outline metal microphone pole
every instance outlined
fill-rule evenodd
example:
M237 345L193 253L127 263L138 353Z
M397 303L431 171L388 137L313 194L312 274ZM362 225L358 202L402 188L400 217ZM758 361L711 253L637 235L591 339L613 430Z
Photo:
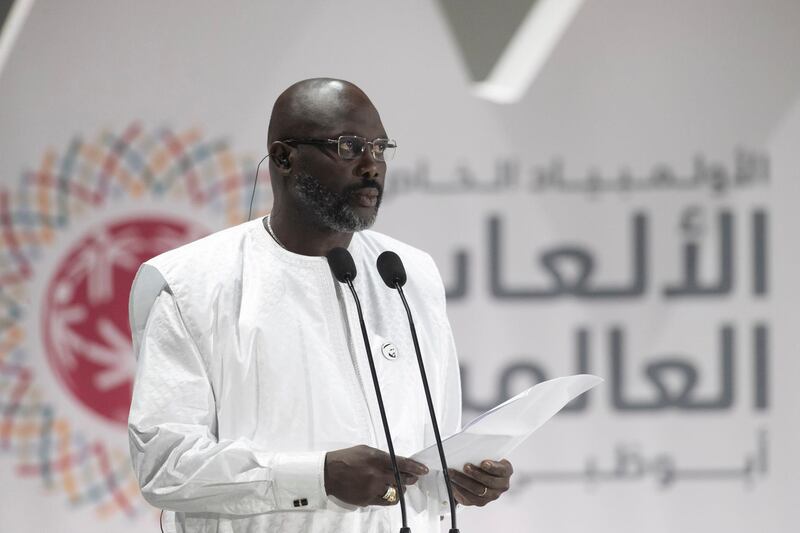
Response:
M345 279L355 301L363 339L371 372L380 412L389 451L390 458L400 498L400 503L402 519L402 525L400 533L411 533L410 529L407 525L407 518L404 491L399 472L392 440L379 385L376 371L360 303L359 299L349 276Z
M450 506L451 518L451 528L448 533L459 533L456 520L455 500L452 493L452 489L448 469L438 425L435 414L430 391L415 327L412 315L401 285L399 281L395 279L394 287L399 293L407 314L413 342L430 415L433 429L444 476Z

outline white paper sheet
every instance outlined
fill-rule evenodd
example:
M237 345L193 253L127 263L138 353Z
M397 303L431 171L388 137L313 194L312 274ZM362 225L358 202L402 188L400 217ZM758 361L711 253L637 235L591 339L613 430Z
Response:
M443 440L445 454L449 468L461 470L466 462L478 465L483 459L501 460L516 448L572 400L602 382L602 378L587 373L557 378L540 383L528 389L477 417L463 427L461 431ZM438 477L440 487L437 492L446 498L438 451L435 444L414 454L411 458L428 466L431 473L420 479L420 489L424 492L431 492Z

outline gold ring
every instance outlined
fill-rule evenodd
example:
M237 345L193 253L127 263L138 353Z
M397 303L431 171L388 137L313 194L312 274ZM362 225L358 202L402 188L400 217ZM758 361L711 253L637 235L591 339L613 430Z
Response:
M483 497L487 494L488 490L488 487L484 487L484 488L481 494L479 494L479 497Z
M398 499L397 489L393 486L388 486L386 493L381 498L390 503L396 503Z

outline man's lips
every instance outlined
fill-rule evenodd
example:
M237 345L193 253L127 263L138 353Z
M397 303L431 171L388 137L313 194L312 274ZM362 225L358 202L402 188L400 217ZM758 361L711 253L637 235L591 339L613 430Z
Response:
M362 207L376 207L377 205L380 193L378 189L373 187L364 187L353 192L353 197L358 205Z

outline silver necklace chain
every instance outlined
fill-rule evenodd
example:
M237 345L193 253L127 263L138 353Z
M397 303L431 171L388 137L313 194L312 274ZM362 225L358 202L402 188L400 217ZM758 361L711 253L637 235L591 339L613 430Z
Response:
M270 235L278 245L284 249L288 250L284 244L279 240L272 227L271 222L271 213L266 218L267 230Z

